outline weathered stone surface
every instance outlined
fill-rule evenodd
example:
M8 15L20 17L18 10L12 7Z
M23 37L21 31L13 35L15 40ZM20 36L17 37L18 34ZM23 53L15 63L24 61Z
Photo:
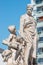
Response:
M6 60L7 64L8 65L26 65L31 64L32 65L33 58L36 58L36 49L37 37L36 24L36 22L32 16L32 12L33 8L31 5L27 5L27 13L21 16L20 21L20 35L16 35L16 28L13 24L13 26L9 26L8 29L10 33L10 34L8 38L4 40L3 41L2 43L6 45L8 45L9 49L4 51L2 54L2 56L5 62Z

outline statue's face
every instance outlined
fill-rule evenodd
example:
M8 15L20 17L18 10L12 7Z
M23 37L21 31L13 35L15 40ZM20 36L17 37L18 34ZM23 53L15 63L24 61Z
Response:
M10 32L10 33L14 34L12 33L16 33L16 28L12 27L14 26L9 26L8 29Z
M9 33L15 34L16 33L16 29L12 30L8 30L11 32Z
M32 9L27 9L27 14L30 15L32 14Z

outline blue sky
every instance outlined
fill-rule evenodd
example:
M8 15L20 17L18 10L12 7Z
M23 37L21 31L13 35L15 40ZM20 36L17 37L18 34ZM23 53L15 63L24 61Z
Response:
M20 25L20 16L26 12L26 6L29 2L30 4L30 0L0 0L0 48L6 49L7 47L6 46L2 44L2 40L8 37L9 36L8 27L10 25L16 25L16 29L18 30Z

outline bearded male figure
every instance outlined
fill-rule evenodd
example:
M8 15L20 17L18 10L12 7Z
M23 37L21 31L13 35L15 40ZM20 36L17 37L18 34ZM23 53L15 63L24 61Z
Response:
M25 64L23 65L29 65L27 64L31 65L27 62L29 62L29 56L31 48L33 47L32 53L32 57L34 61L33 60L34 64L33 62L34 65L36 64L35 60L36 62L36 49L37 37L36 26L36 22L33 17L32 15L33 7L31 4L28 4L27 7L27 13L21 16L20 21L20 32L21 36L25 39L26 43L27 41L26 46L24 56L25 60Z

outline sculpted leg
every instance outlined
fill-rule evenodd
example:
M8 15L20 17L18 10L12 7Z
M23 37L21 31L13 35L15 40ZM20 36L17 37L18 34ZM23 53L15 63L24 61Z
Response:
M12 62L12 58L9 58L7 62L7 65L13 65Z
M33 46L33 42L31 34L28 30L25 30L25 38L23 38L27 41L26 46L25 52L24 55L25 61L25 65L29 65L27 64L31 65L29 63L30 60L28 59L32 56L30 56L31 47ZM33 50L32 49L32 51L33 51ZM32 61L32 60L31 59L31 61Z
M24 65L28 65L29 52L30 53L30 50L32 45L30 42L29 43L27 43L27 47L26 46L25 53L24 53L24 60L25 60ZM30 44L29 44L30 43Z
M32 57L33 57L33 65L34 65L38 64L36 62L36 47L37 43L36 36L34 38L33 49L34 49Z

